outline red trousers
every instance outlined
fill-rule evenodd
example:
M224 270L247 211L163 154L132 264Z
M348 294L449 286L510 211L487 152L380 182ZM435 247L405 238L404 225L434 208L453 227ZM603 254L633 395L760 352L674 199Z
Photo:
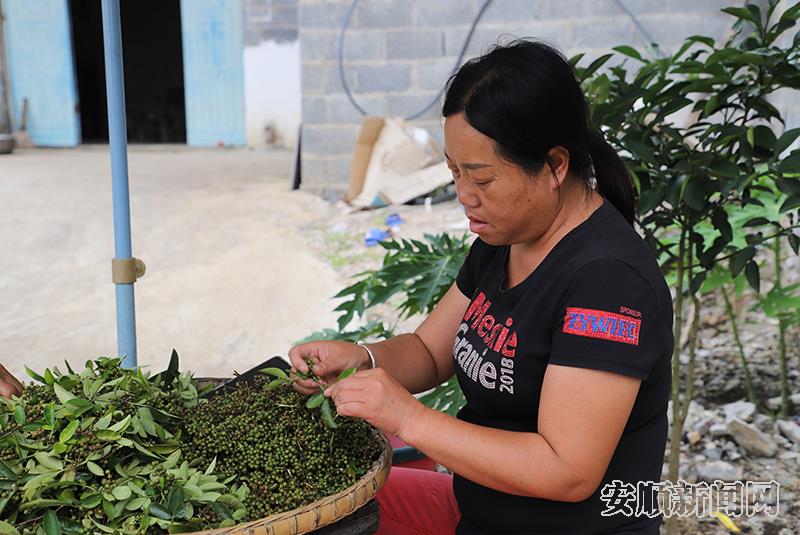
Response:
M461 515L453 493L453 476L433 471L399 467L392 467L386 483L377 493L376 499L380 507L380 524L377 535L450 535L455 533L455 529Z

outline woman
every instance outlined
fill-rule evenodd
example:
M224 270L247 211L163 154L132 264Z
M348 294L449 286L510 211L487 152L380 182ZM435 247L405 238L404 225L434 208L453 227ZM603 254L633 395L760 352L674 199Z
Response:
M588 127L587 106L572 67L556 49L539 42L521 40L494 49L462 66L449 82L443 107L446 157L473 233L478 235L452 287L416 331L362 347L338 341L311 342L294 347L289 354L294 368L306 371L305 358L313 359L313 370L331 385L326 391L341 415L362 418L387 433L397 435L452 471L454 476L395 468L378 496L382 520L380 533L658 534L660 521L652 490L639 486L660 481L667 431L667 404L671 387L672 303L668 288L652 253L633 228L634 192L625 166L600 133ZM427 408L412 396L448 380L455 372L467 402L456 418ZM363 370L338 383L336 377L340 370L356 366ZM313 384L299 379L294 388L305 393L313 392ZM615 488L602 488L617 480Z

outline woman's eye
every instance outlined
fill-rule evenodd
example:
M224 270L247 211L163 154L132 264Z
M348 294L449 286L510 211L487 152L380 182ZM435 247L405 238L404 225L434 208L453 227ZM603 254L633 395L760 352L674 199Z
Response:
M479 189L484 190L486 189L493 180L487 180L489 181L475 182L475 184Z

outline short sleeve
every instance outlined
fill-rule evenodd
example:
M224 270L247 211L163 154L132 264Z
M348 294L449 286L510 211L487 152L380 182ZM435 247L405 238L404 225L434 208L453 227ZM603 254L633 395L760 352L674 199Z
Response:
M572 277L557 311L553 333L549 363L553 364L605 370L639 378L646 379L667 346L665 338L670 327L661 316L656 294L646 280L627 264L617 259L599 259L591 262L580 268Z
M472 244L468 253L456 276L456 284L460 291L466 296L471 298L474 294L481 276L481 275L488 265L494 253L497 248L484 243L480 238L476 238Z

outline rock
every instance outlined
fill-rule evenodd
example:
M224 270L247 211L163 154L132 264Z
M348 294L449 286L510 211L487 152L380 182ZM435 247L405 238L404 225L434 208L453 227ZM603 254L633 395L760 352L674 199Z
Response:
M699 432L694 430L690 431L687 435L690 445L694 446L700 440L701 436Z
M800 456L800 452L790 451L779 453L778 458L784 460L791 460L796 459Z
M781 404L781 396L771 398L766 401L766 405L771 409L776 410L780 408ZM800 405L800 393L790 395L790 399L791 403L795 405Z
M740 400L735 402L729 403L721 407L725 415L725 419L726 423L735 418L745 421L751 421L756 411L756 406L752 402Z
M728 424L728 432L740 447L752 455L763 457L773 457L777 451L777 445L767 434L762 432L756 427L738 419L733 419Z
M776 423L768 416L760 413L755 415L753 422L759 429L766 433L772 434L777 432Z
M709 433L714 437L724 436L728 434L728 429L726 424L720 423L716 423L711 425L709 429Z
M720 448L707 446L703 451L703 453L708 459L713 460L720 460L721 458L722 451Z
M800 426L794 422L789 420L780 420L777 422L777 426L783 436L787 438L796 445L800 445Z
M699 480L711 482L716 480L731 481L741 480L743 473L743 468L740 466L735 466L727 462L720 460L715 460L702 463L696 466L697 475Z

